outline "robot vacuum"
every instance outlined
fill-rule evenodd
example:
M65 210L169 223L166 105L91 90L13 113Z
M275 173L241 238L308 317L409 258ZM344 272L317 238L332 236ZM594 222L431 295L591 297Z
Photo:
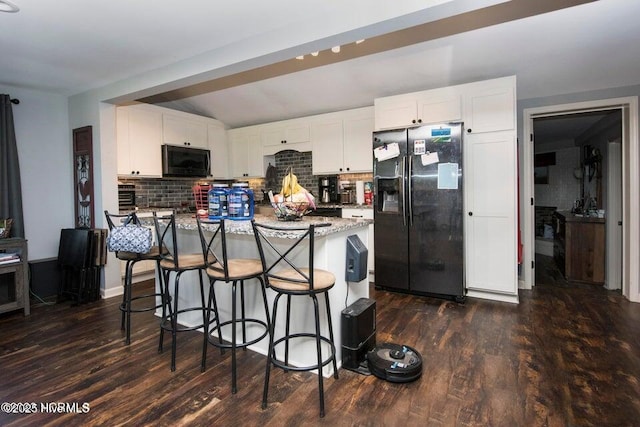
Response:
M367 361L369 371L378 378L391 382L400 383L410 382L418 379L422 373L422 357L416 350L409 346L390 343L384 343L367 352Z

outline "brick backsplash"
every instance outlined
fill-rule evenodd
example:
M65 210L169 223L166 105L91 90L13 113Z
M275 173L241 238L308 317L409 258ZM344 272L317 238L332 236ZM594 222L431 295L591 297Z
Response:
M193 186L200 183L209 183L208 181L199 179L179 179L157 178L142 178L128 180L120 178L120 182L126 184L134 184L136 193L136 203L139 208L152 207L175 208L186 207L195 208L195 200L193 194Z
M184 207L195 208L195 200L192 189L195 184L209 184L214 181L209 180L197 179L143 178L138 179L120 179L121 184L135 184L137 206L145 208L150 207L177 208ZM275 154L276 181L272 187L268 189L266 179L261 178L245 180L253 190L256 201L261 201L263 197L262 190L272 190L276 193L280 192L283 177L290 167L301 185L313 194L317 196L319 192L318 185L319 177L312 174L312 153L287 150ZM338 176L340 180L357 181L372 181L372 173L346 174ZM230 185L235 180L216 180L216 182L226 182Z
M281 183L283 178L290 168L296 176L300 185L316 196L318 193L318 185L317 178L312 175L312 152L299 152L291 150L285 150L275 154L275 166L277 170L277 175L276 188L271 189L275 192L279 192L281 188Z

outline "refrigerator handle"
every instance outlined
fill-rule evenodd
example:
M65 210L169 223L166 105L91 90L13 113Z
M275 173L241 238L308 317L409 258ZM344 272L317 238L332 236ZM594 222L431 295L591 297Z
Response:
M406 175L406 156L403 156L401 160L402 161L401 172L401 181L400 186L402 194L401 193L402 205L403 226L407 226L406 215L406 191L405 189L406 185L405 181Z
M408 198L409 221L409 226L413 226L413 203L412 182L413 170L412 172L413 167L412 162L413 164L413 155L408 155L408 171L407 175L408 185L408 193L407 200Z

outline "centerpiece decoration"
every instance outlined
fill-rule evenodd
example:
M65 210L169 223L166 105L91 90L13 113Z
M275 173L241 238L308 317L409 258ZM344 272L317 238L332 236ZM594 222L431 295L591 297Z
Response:
M281 190L279 194L273 195L270 191L270 201L274 209L276 217L280 220L287 221L299 220L307 213L315 209L314 196L298 183L298 179L290 168L283 178Z

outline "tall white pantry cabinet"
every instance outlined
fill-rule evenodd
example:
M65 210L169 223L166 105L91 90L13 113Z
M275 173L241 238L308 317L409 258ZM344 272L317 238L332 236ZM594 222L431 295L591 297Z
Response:
M518 261L517 216L518 203L517 192L516 87L515 75L496 79L383 98L375 99L375 129L379 130L415 126L423 124L462 121L464 130L463 141L464 239L465 251L465 285L468 296L518 303L517 266Z

